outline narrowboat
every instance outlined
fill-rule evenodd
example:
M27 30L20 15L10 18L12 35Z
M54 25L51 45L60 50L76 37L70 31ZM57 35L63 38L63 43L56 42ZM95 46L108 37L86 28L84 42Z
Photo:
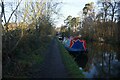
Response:
M69 51L69 52L74 54L87 52L86 43L86 41L81 39L79 36L76 37L64 38L63 43L67 51Z

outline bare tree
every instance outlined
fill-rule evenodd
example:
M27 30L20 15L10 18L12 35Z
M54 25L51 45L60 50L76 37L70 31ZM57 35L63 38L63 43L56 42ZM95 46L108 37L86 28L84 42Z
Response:
M9 19L8 19L7 23L9 23L10 20L15 11L17 10L22 0L20 0L20 1L16 7L12 12L10 15Z
M3 12L4 16L5 23L6 29L7 32L8 30L8 24L10 20L12 17L12 16L18 8L22 1L23 0L20 0L20 3L19 1L16 7L12 12L9 17L7 21L6 22L5 11ZM4 2L2 0L3 4L3 11L4 9Z

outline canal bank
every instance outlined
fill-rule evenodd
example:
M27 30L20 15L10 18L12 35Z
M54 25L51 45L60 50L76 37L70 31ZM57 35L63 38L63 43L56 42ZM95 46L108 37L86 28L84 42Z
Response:
M116 45L112 46L114 45L103 43L97 43L93 42L95 43L88 43L87 45L88 51L87 55L85 54L81 54L78 56L77 57L73 56L72 57L79 67L79 69L84 71L83 74L84 74L86 78L115 78L119 77L120 71L120 48Z
M86 71L85 73L88 78L90 77L95 78L115 78L119 77L120 71L120 47L119 49L118 45L113 45L105 43L99 43L93 42L95 43L88 43L87 46L89 50L87 56L88 54L88 61L85 67L84 68L85 72Z
M115 78L119 77L120 71L120 49L119 45L107 44L109 43L101 42L87 42L87 45L88 53L81 53L76 56L72 54L78 54L76 52L72 52L72 53L68 50L69 51L64 50L65 49L65 45L62 47L64 48L63 51L62 53L64 53L64 56L66 52L69 56L71 56L73 61L77 63L77 66L79 66L79 70L82 71L85 76L85 78ZM62 42L60 39L60 42L64 44L64 40Z
M64 64L68 72L68 73L71 77L72 78L85 78L84 73L83 75L83 70L79 70L79 66L77 64L74 60L72 56L70 55L61 42L62 41L60 41L57 39L56 39L59 47L62 58Z

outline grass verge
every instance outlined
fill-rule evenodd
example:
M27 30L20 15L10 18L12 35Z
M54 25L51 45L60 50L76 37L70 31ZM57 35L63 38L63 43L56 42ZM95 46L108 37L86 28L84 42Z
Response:
M83 73L82 72L84 71L80 70L79 69L79 68L73 59L71 55L70 56L68 52L60 42L58 39L56 39L58 43L59 48L61 53L63 62L67 70L69 75L73 78L84 78L85 77Z

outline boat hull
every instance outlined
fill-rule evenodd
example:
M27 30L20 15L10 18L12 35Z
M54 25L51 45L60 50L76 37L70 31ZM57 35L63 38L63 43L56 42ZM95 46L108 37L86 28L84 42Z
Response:
M86 50L87 51L78 49L70 48L65 46L65 49L71 54L76 55L81 54L88 53L88 52L87 48Z
M76 38L68 39L64 39L64 41L63 42L66 49L68 51L72 54L78 54L85 53L87 51L86 46L86 41L84 40L78 39L80 38L74 37Z

